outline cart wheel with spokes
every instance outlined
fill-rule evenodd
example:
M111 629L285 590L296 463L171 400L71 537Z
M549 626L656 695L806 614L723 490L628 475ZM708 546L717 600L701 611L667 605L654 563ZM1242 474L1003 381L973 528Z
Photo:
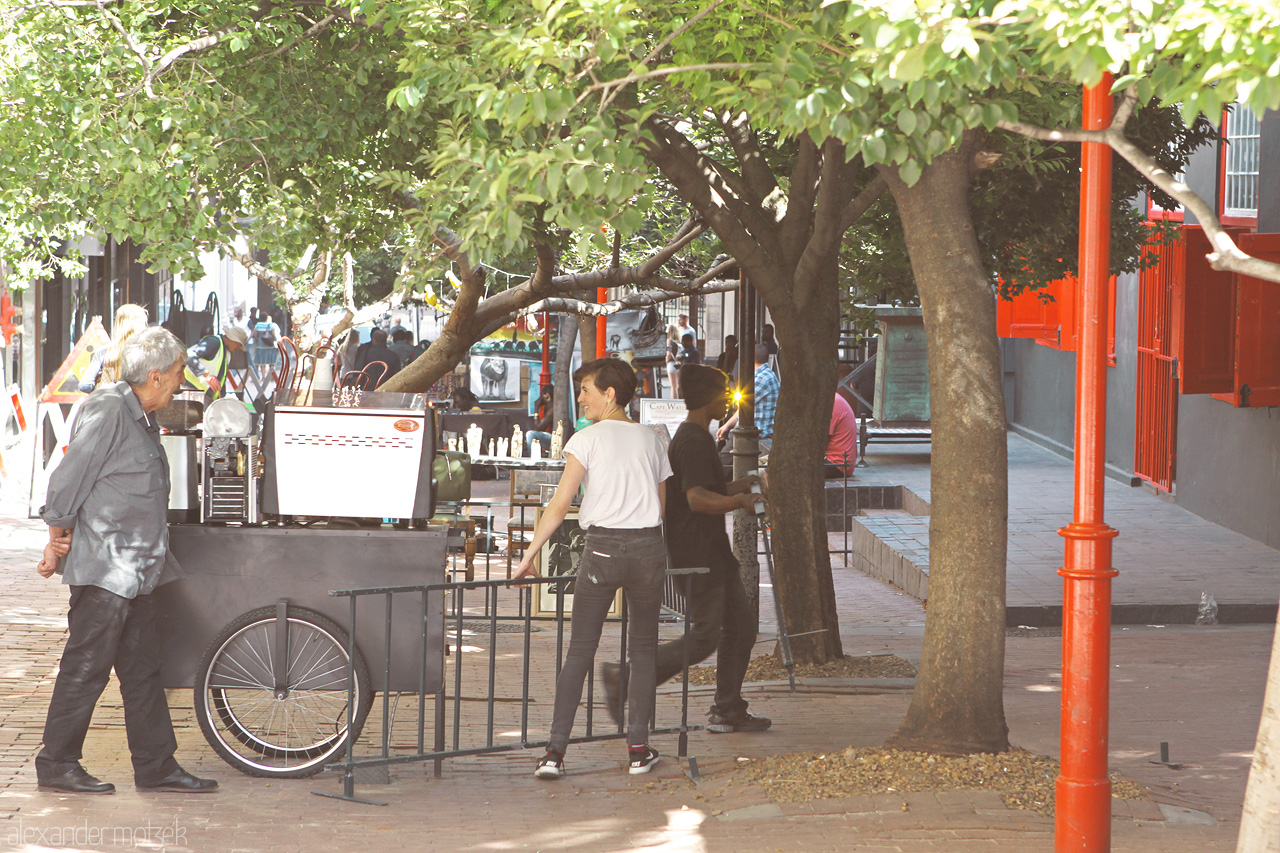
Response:
M337 759L347 743L348 671L348 634L328 617L303 607L287 607L284 654L277 659L279 630L276 607L265 607L244 614L226 625L206 650L198 667L194 699L196 716L204 736L221 758L248 775L266 777L305 777L320 772L329 761ZM354 735L357 739L373 700L368 672L362 657L356 649L354 671ZM276 667L282 667L281 686L277 688Z

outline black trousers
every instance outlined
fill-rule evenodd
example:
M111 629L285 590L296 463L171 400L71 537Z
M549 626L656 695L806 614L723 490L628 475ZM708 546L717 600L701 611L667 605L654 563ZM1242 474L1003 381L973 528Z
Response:
M43 781L65 773L78 765L94 709L114 667L123 700L127 736L136 782L144 784L158 781L179 768L175 760L176 741L160 676L161 660L155 622L154 602L148 594L130 600L96 586L72 586L68 619L70 635L63 652L44 731L44 747L36 758L37 778Z
M690 624L689 635L689 666L694 665L706 659L713 651L717 652L717 685L711 713L721 716L737 717L746 711L748 704L742 697L741 689L757 634L756 618L735 565L718 578L707 575L695 575L692 581L692 598L686 604ZM657 650L657 683L661 684L679 674L683 667L685 639L682 635L679 639L660 644Z

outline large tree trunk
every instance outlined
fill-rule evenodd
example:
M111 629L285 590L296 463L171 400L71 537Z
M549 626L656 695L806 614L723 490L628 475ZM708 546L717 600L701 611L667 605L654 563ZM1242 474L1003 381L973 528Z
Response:
M822 663L843 655L836 611L827 529L823 468L837 375L836 358L840 315L836 282L835 253L823 273L832 277L813 289L814 301L793 312L780 312L773 316L781 353L781 388L768 471L771 506L787 513L787 521L772 526L776 584L773 592L781 598L789 634L805 634L791 641L792 654L799 663Z
M571 402L574 397L574 385L572 377L572 359L579 326L577 317L573 315L560 314L556 342L556 358L554 367L553 382L555 389L553 408L555 424L564 423L563 437L566 442L574 430L574 420L570 415L572 409Z
M885 172L900 214L923 309L929 363L932 422L932 504L930 524L930 567L928 608L921 664L911 705L890 746L950 754L1008 750L1008 732L1003 709L1007 511L1007 450L993 290L982 265L968 205L976 138L968 138L960 149L933 160L915 186L907 187L893 169Z
M1275 633L1263 709L1250 771L1237 847L1238 853L1280 853L1280 628Z

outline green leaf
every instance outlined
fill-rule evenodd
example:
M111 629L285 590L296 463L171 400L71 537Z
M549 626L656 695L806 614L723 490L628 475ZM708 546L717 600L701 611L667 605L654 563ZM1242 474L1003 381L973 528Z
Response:
M899 167L899 176L907 186L914 186L920 178L922 173L918 161L914 159L908 160Z
M913 47L901 51L889 65L889 74L892 79L904 82L915 80L924 75L924 65L925 51L923 47Z
M870 137L864 141L862 147L864 154L864 158L870 163L880 163L885 161L887 152L887 147L883 138L879 137Z

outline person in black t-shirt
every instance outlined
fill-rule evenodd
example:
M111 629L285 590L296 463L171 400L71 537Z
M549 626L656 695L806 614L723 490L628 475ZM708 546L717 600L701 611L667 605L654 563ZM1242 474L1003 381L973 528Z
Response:
M758 629L755 613L745 592L726 529L724 515L737 509L753 510L761 496L749 492L759 478L752 476L728 482L710 428L711 421L724 419L730 402L730 379L724 372L706 365L684 365L679 373L679 388L689 413L667 448L673 474L668 483L664 526L670 563L674 568L710 567L710 574L694 576L689 610L689 665L700 662L717 650L717 687L706 730L714 733L757 732L770 728L770 719L749 714L741 689ZM683 671L685 638L659 645L657 652L657 684L662 683ZM609 712L617 717L619 705L616 695L619 676L617 665L605 664L602 674Z

